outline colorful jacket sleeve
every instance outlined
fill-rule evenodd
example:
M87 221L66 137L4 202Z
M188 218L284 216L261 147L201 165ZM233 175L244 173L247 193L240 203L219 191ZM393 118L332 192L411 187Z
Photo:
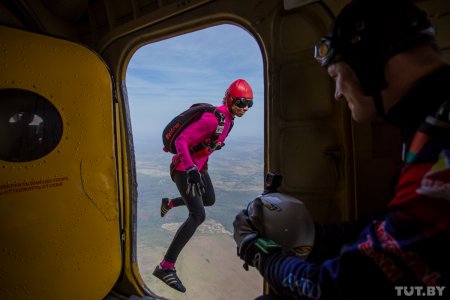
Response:
M314 246L308 257L308 262L321 262L327 259L335 257L340 253L341 247L350 242L355 241L365 226L369 223L370 219L364 219L362 220L345 222L338 224L315 224L315 231Z

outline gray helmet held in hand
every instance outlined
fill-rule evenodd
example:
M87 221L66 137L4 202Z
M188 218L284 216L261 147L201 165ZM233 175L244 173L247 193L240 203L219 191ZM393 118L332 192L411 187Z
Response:
M300 200L285 194L276 192L264 194L249 203L247 208L249 218L254 226L263 237L272 240L278 244L286 251L293 251L299 255L306 255L311 251L314 241L314 224L311 216L304 204Z

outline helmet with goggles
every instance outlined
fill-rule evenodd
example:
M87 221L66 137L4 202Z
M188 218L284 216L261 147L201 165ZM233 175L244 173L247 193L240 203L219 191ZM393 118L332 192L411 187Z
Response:
M354 0L343 8L337 17L328 35L320 39L315 48L315 58L324 68L336 62L342 61L348 64L353 70L366 94L374 97L378 115L384 114L380 93L387 86L384 75L384 68L387 61L392 57L399 53L420 45L435 43L434 30L424 13L409 0Z
M238 79L233 81L228 88L225 93L225 100L229 110L231 111L231 106L235 105L241 108L250 107L253 105L253 94L252 89L248 82L242 79Z

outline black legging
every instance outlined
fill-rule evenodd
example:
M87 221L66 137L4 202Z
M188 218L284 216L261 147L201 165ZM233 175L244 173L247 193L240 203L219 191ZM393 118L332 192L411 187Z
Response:
M193 197L186 194L187 186L187 176L186 172L174 170L172 174L172 178L176 185L180 193L181 197L173 199L174 206L186 205L188 209L189 213L188 217L184 223L178 229L166 253L164 258L166 261L175 263L176 260L181 251L193 235L198 227L205 219L205 211L204 206L212 206L215 202L215 192L208 172L204 172L202 176L205 186L205 192L202 197L198 196Z

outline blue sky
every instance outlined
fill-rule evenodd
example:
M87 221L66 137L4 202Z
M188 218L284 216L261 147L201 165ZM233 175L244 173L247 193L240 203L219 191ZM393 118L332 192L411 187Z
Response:
M133 131L135 141L144 140L161 139L161 133L165 125L176 115L194 103L199 102L206 102L216 105L220 105L225 91L231 82L238 78L246 79L253 88L254 96L254 105L244 117L236 119L234 128L228 139L256 138L262 141L263 135L263 87L263 64L261 52L256 41L248 32L241 28L233 25L220 25L147 45L138 49L131 59L127 69L126 80Z

